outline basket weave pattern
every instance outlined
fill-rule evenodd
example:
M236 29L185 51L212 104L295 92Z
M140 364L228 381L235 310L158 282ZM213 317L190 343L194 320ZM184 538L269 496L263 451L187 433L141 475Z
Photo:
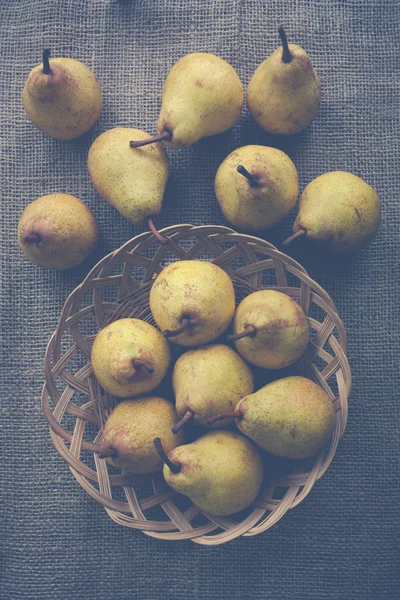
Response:
M259 534L274 525L288 510L301 502L330 465L346 425L348 396L351 385L351 375L346 356L346 333L332 301L326 292L310 278L304 268L264 240L247 235L238 234L227 227L178 225L164 229L162 233L170 239L167 245L161 245L147 232L134 238L101 260L68 298L61 313L57 328L49 342L45 358L45 383L42 394L43 413L50 425L53 444L67 462L75 478L91 497L100 502L114 521L122 525L141 530L149 536L168 540L190 539L202 545L218 545L242 535L251 536ZM298 300L308 317L312 337L304 361L308 375L327 391L336 408L336 425L330 445L310 461L294 461L290 472L268 477L257 501L238 520L234 517L217 517L204 513L170 489L159 475L140 476L119 472L98 457L94 450L100 439L103 426L116 401L100 387L92 372L90 360L91 346L98 330L114 320L126 317L140 318L154 324L148 303L149 292L154 278L169 262L184 259L211 260L226 271L234 282L237 302L252 291L263 288L276 289Z

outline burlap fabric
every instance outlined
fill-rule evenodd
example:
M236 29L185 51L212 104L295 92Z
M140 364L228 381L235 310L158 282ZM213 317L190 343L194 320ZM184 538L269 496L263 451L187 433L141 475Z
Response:
M2 520L0 597L9 600L112 599L116 600L228 598L232 599L393 600L399 587L398 543L399 451L399 176L398 157L400 72L399 4L398 0L296 0L212 0L0 0L1 51L0 110L1 191L1 399L2 495L0 505ZM40 408L44 349L66 297L81 280L86 268L70 273L47 272L32 265L20 254L16 237L17 219L25 206L39 196L56 191L76 194L92 208L100 225L102 244L98 255L113 250L139 231L96 195L87 174L86 157L90 143L98 133L115 126L136 126L153 133L160 103L162 83L171 65L185 53L202 50L215 53L233 63L246 85L256 65L277 46L277 25L285 24L289 38L307 48L322 80L322 104L319 116L307 131L288 140L273 139L259 130L245 110L233 131L180 152L170 152L172 172L162 215L157 221L160 226L180 222L225 224L213 194L213 178L220 161L236 146L249 143L275 144L289 152L299 170L301 187L322 172L335 169L351 170L376 187L383 201L383 224L375 242L353 260L327 264L293 247L291 251L334 298L349 334L349 357L354 379L348 426L333 464L309 497L266 534L208 550L188 542L166 543L115 525L78 485L53 447ZM26 119L19 96L27 73L39 61L43 47L51 47L53 55L81 58L96 73L104 94L104 110L95 130L81 140L61 143L46 137ZM289 233L291 219L268 239L275 242Z

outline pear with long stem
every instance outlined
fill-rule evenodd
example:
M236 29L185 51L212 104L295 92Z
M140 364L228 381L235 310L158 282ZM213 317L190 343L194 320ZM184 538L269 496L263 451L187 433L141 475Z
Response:
M170 71L164 83L162 98L162 104L157 127L159 134L150 139L142 139L132 136L131 141L131 147L135 148L157 142L163 142L166 146L177 149L190 146L202 138L218 134L231 128L240 115L243 103L243 90L239 77L231 65L217 56L207 53L193 53L188 54L177 61Z
M69 140L82 135L88 131L99 118L102 106L102 100L100 88L93 72L80 61L68 58L55 58L50 60L50 50L46 48L43 52L43 62L32 70L28 76L22 94L22 98L25 110L33 123L48 135L59 140Z
M142 140L147 140L150 136L146 133L137 129L119 127L107 131L102 134L93 142L88 155L88 170L94 186L100 195L130 221L135 224L146 224L157 240L161 243L166 243L167 239L158 232L154 224L153 218L161 212L163 197L169 174L169 161L166 152L160 145L154 144L141 148L135 149L130 146L130 141L133 135Z
M335 411L332 401L324 390L311 380L298 376L293 376L277 380L263 387L256 392L242 399L237 405L233 411L216 415L209 420L210 426L225 419L234 419L239 430L253 440L259 447L268 452L279 456L298 459L312 456L327 444L331 438L335 422Z
M199 438L193 443L177 447L168 452L163 442L160 438L154 440L155 448L164 462L163 473L166 482L174 490L187 496L201 509L212 515L227 515L235 513L248 507L257 497L263 480L263 467L260 455L256 447L251 441L240 434L228 431L215 431L206 434Z
M312 65L309 56L300 46L293 44L288 44L284 28L280 27L278 31L282 43L281 47L277 49L265 60L258 67L250 80L247 91L247 103L250 113L259 125L269 133L278 134L293 134L301 131L309 125L318 113L320 101L320 83L319 78Z
M259 145L248 145L235 150L222 162L216 174L215 181L215 192L221 209L226 219L237 228L256 232L270 228L276 225L286 217L295 205L298 193L298 177L296 168L291 160L285 153L278 149Z
M208 427L208 419L216 412L228 411L234 408L238 401L254 391L254 379L251 371L243 359L233 350L229 347L221 344L215 344L187 351L179 357L175 364L172 375L172 381L176 404L177 415L181 418L173 427L174 434L178 431L188 422L198 425ZM225 421L217 426L224 427L229 426L233 422Z

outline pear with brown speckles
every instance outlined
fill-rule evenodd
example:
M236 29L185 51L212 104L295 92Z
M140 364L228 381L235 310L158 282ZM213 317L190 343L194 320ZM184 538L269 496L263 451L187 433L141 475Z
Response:
M280 369L288 366L298 360L305 351L309 340L309 327L307 318L302 308L296 301L285 294L274 290L259 290L244 298L235 312L233 334L228 338L235 343L236 349L243 358L254 365L268 369Z
M263 387L256 392L242 399L238 404L234 413L221 414L214 417L209 421L214 422L226 417L236 417L236 424L240 431L251 438L256 444L264 450L275 455L296 459L305 458L313 455L326 445L331 438L335 422L335 412L333 404L326 392L311 380L298 376L293 376L277 380Z
M216 431L205 434L193 443L176 448L169 453L163 452L165 463L163 470L163 474L166 481L174 490L187 496L201 509L213 515L230 515L246 508L255 500L259 492L263 477L263 465L258 449L251 441L238 433L227 431Z
M44 268L64 270L72 268L83 262L96 246L98 238L98 227L94 216L90 209L79 199L68 194L57 193L47 195L37 199L26 207L20 218L18 226L18 240L22 251L31 262Z
M183 346L192 347L208 343L220 336L228 327L232 319L235 308L235 294L233 284L227 273L218 266L208 261L192 260L182 260L169 265L162 270L155 280L150 291L149 304L155 321L166 337Z
M281 26L278 31L282 41L282 46L273 52L256 70L249 83L247 91L247 103L250 113L258 124L266 131L273 134L293 134L301 131L309 125L318 113L320 101L320 82L307 53L298 45L288 44L284 30Z
M192 53L186 55L176 62L169 72L164 84L162 99L162 105L157 125L158 136L149 140L132 141L132 146L136 147L157 141L162 141L168 146L175 149L189 147L202 138L222 133L232 127L240 115L243 104L243 91L241 82L234 68L224 60L212 54L206 53Z
M145 394L152 390L160 384L166 373L171 359L169 344L162 334L154 327L148 323L139 319L129 318L124 318L111 323L99 331L94 341L91 353L91 362L94 374L102 387L112 395L123 398Z
M116 406L108 418L104 428L103 438L99 450L102 458L106 458L107 462L119 468L135 473L142 473L160 471L164 465L154 446L153 441L155 437L162 437L166 451L169 451L183 443L183 432L172 434L171 429L177 421L176 410L172 403L160 397L147 396L132 400L128 399L121 402Z
M370 243L377 233L381 220L381 205L379 197L376 191L362 179L353 174L342 171L336 171L323 174L312 181L307 185L300 197L298 209L298 214L293 226L293 234L283 243L287 245L299 237L318 243L321 247L335 254L348 254L356 252Z
M222 211L226 219L237 228L256 232L267 229L276 225L288 215L295 205L298 193L298 177L296 167L288 156L280 150L275 148L257 145L249 145L236 149L223 161L218 170L215 179L215 192Z
M45 133L54 138L61 140L69 140L80 136L87 132L99 118L102 106L101 90L94 74L86 65L77 60L69 58L56 58L49 60L50 52L47 48L43 53L43 63L33 68L28 77L22 93L24 107L31 121Z

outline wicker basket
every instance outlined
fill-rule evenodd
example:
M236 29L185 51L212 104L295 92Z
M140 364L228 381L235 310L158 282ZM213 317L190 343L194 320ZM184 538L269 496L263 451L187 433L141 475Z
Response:
M164 229L162 233L170 239L167 245L160 245L149 232L141 234L101 260L68 298L62 311L57 328L49 342L45 358L45 383L42 395L43 412L51 427L51 436L55 446L68 463L75 478L91 497L101 503L114 521L122 525L141 530L149 536L170 540L190 539L197 543L210 546L224 543L242 535L251 536L261 533L276 523L288 510L301 502L330 465L346 425L348 396L351 385L351 375L346 356L346 333L332 301L326 292L310 278L304 268L264 240L247 235L241 235L226 227L178 225ZM91 346L98 329L114 320L126 317L140 318L154 324L148 303L149 292L154 278L169 262L185 259L212 260L232 277L238 302L250 292L262 288L277 289L298 300L308 316L312 335L307 352L300 364L300 371L312 378L328 392L336 407L336 425L330 446L311 460L295 461L271 460L263 489L258 500L238 517L216 517L204 513L166 485L161 475L138 476L118 471L99 458L93 451L101 436L101 429L115 402L98 384L92 372L90 360Z

